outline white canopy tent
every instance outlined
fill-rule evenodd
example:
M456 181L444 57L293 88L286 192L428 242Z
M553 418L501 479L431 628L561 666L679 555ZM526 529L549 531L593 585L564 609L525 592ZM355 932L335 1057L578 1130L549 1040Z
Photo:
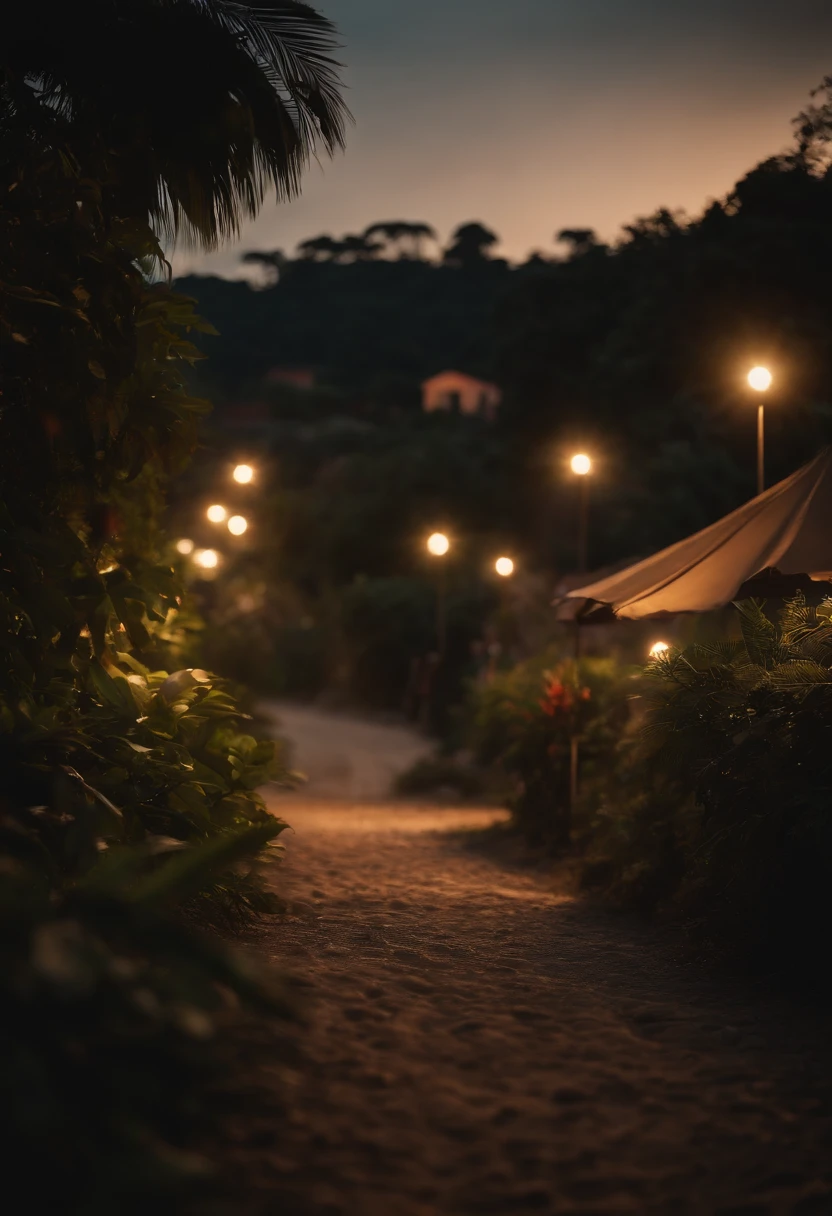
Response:
M811 582L832 581L832 448L827 448L801 469L710 526L660 552L603 579L571 589L560 601L582 600L586 605L577 616L588 618L596 608L607 606L619 617L636 619L718 609L743 596L787 593Z

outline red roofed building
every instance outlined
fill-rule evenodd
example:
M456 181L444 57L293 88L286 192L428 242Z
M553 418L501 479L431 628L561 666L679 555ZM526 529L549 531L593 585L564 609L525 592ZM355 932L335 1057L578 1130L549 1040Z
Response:
M502 396L500 389L493 384L454 370L446 370L422 382L422 408L427 412L458 409L464 415L481 415L490 421L494 418Z

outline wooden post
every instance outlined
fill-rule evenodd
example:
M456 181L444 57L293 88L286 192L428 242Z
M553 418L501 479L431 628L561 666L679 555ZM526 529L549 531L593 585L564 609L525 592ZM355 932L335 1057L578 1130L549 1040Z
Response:
M446 651L447 630L445 559L440 557L437 582L436 619L437 649L440 661L444 660Z
M570 737L570 812L574 815L579 789L579 750L580 736L574 735Z

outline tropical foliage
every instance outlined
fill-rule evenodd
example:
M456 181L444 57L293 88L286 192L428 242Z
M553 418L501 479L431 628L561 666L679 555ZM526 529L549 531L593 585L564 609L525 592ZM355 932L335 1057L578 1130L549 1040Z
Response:
M193 1146L216 1117L210 1106L210 1085L218 1079L217 1033L227 1025L231 994L253 1007L284 1016L292 1012L287 996L215 940L199 938L176 910L216 882L216 873L241 860L274 835L274 823L226 835L187 851L172 851L175 842L158 838L128 848L111 843L95 865L71 882L59 882L43 856L44 836L52 845L60 834L79 858L108 842L108 825L95 824L96 799L69 799L78 781L69 774L65 801L29 810L29 817L11 818L5 801L0 858L0 1017L5 1053L0 1092L5 1112L5 1178L13 1193L25 1193L33 1209L91 1213L160 1211L181 1212L195 1184L211 1182L214 1170ZM44 1144L49 1144L49 1169L43 1165Z
M510 781L509 803L517 826L532 844L563 851L571 846L577 806L572 805L573 766L580 760L581 781L587 781L610 765L619 733L626 719L626 674L612 660L589 658L576 661L564 659L558 647L501 674L473 697L470 739L475 758L483 766L497 767Z
M48 21L37 6L20 6L9 19L2 55L5 113L41 144L64 139L88 175L95 176L119 218L151 219L155 232L183 236L209 247L238 232L242 220L256 214L270 186L280 199L296 195L304 167L318 148L329 154L343 145L347 112L341 97L331 22L300 0L240 3L224 0L136 0L114 5L105 0L83 0L83 4L50 6Z
M774 616L755 600L738 604L740 638L673 651L649 665L645 724L622 747L619 763L599 797L591 849L594 872L621 896L649 909L675 909L696 920L712 940L737 945L766 961L803 966L830 930L826 896L832 868L832 838L828 811L832 774L829 743L832 736L832 603L811 606L799 595Z
M827 983L816 962L831 929L827 893L832 875L832 830L829 815L832 761L832 600L809 603L802 594L776 608L751 600L736 604L736 635L668 650L642 669L617 667L607 659L564 660L557 647L500 674L471 697L469 739L482 776L502 774L515 825L532 845L578 859L582 882L643 913L681 918L709 950L777 969L791 968L812 985ZM570 805L570 741L579 740L578 798Z
M177 232L210 246L255 212L268 183L289 194L315 144L331 150L341 141L344 117L330 55L332 27L305 5L142 0L116 5L87 0L81 5L16 9L5 24L0 60L0 695L0 1029L9 1050L2 1079L8 1188L34 1206L90 1213L183 1207L175 1186L207 1168L187 1151L218 1054L212 1042L232 993L285 1013L285 1002L217 941L200 937L195 918L233 927L275 904L260 871L284 825L267 813L256 787L282 771L271 743L256 740L228 683L180 659L189 616L160 525L166 488L190 457L207 404L187 391L184 372L199 356L192 339L210 329L167 283L160 237Z

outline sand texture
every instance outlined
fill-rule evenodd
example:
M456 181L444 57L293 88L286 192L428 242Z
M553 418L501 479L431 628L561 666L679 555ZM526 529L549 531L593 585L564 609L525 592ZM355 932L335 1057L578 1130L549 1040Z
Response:
M832 1212L832 1077L827 1017L714 977L682 958L677 937L574 897L548 868L526 863L515 846L484 838L481 829L503 813L379 802L319 800L308 796L275 799L274 808L293 824L279 888L291 903L286 919L261 926L251 935L250 949L299 977L309 1023L297 1038L298 1059L286 1071L268 1027L261 1023L241 1051L242 1108L237 1119L232 1161L241 1187L239 1211L262 1216L422 1216L543 1213L775 1216Z

